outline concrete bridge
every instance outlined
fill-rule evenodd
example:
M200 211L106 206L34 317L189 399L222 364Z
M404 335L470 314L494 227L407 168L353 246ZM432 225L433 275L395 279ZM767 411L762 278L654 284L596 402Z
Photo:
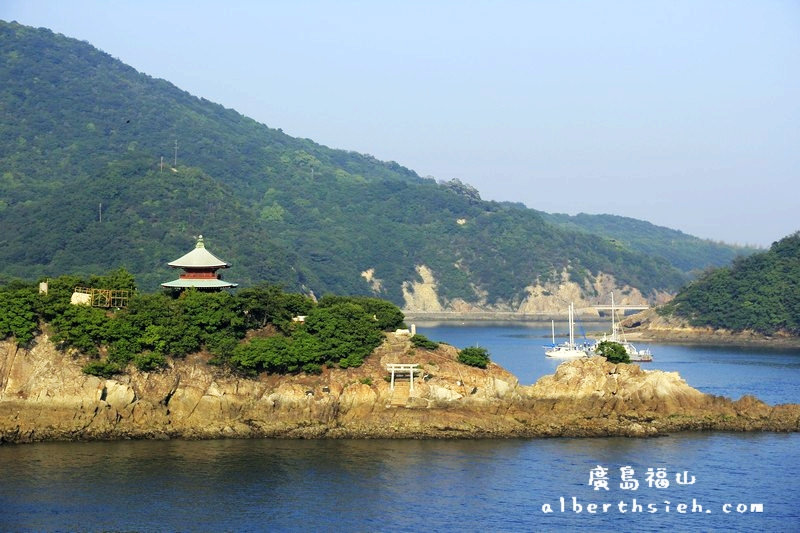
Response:
M650 309L650 306L646 305L614 305L613 307L619 314L624 315L635 312L638 312ZM598 311L599 314L605 315L610 313L612 309L612 305L595 305L591 307Z
M493 311L476 312L432 311L415 311L403 310L407 320L476 321L515 321L548 322L552 319L561 320L566 316L566 312L546 312L528 313ZM649 309L648 305L614 305L615 309L620 316ZM585 310L592 309L596 310L599 316L605 316L610 315L611 305L595 305L584 308ZM585 319L586 315L578 309L578 315Z

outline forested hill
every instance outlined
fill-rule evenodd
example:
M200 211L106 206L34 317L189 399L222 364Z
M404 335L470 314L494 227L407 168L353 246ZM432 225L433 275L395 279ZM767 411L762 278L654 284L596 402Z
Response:
M688 319L692 325L739 331L749 330L768 335L781 332L800 336L800 231L773 244L769 251L736 260L732 266L716 269L707 273L681 291L670 304L661 310L662 314L675 315Z
M135 274L142 288L151 290L172 276L165 264L189 251L199 233L216 255L234 264L226 276L245 285L264 280L317 293L374 294L402 304L404 283L419 280L418 265L428 266L435 279L438 296L445 305L457 298L480 304L512 307L525 297L525 286L549 279L559 279L565 270L574 281L585 282L603 273L648 295L677 289L686 279L687 267L661 253L643 253L635 242L550 223L534 210L481 200L474 189L459 182L437 183L397 164L295 138L139 72L85 43L43 30L0 21L0 200L0 275L29 278L67 273L92 274L123 266Z
M679 231L654 225L648 222L627 217L606 214L600 215L579 214L574 216L563 214L553 214L541 213L545 220L566 229L583 231L617 241L634 250L665 258L674 266L686 272L699 271L711 265L726 265L737 257L751 254L761 250L750 247L737 247L701 239Z

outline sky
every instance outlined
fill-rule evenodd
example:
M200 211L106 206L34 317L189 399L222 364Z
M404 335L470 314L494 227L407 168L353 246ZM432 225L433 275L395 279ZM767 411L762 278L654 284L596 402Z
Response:
M800 229L800 0L462 1L173 1L1 0L0 19L52 30L87 42L141 71L295 136L397 162L423 175L442 180L457 178L476 187L484 199L521 202L534 209L555 213L607 213L640 219L714 241L765 246Z

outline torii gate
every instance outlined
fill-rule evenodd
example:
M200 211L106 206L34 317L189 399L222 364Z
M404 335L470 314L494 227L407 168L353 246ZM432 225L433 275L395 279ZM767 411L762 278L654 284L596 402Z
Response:
M410 392L414 392L414 372L422 372L418 364L402 363L387 363L386 368L391 374L391 382L390 390L394 391L395 375L397 373L408 373L410 377Z

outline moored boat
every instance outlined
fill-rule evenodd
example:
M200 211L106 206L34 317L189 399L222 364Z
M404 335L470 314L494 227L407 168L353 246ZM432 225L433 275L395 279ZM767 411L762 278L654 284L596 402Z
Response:
M574 334L574 306L571 302L568 309L569 333L569 339L567 343L555 344L554 323L551 323L553 341L551 346L545 350L545 355L552 358L571 359L582 357L586 357L590 355L588 345L579 345L575 343Z
M625 339L624 332L618 324L616 320L616 309L615 309L613 293L611 293L611 305L612 331L610 336L604 334L602 339L594 346L594 350L599 342L606 341L616 342L624 347L632 362L653 362L653 357L649 349L645 348L641 349L637 348Z

